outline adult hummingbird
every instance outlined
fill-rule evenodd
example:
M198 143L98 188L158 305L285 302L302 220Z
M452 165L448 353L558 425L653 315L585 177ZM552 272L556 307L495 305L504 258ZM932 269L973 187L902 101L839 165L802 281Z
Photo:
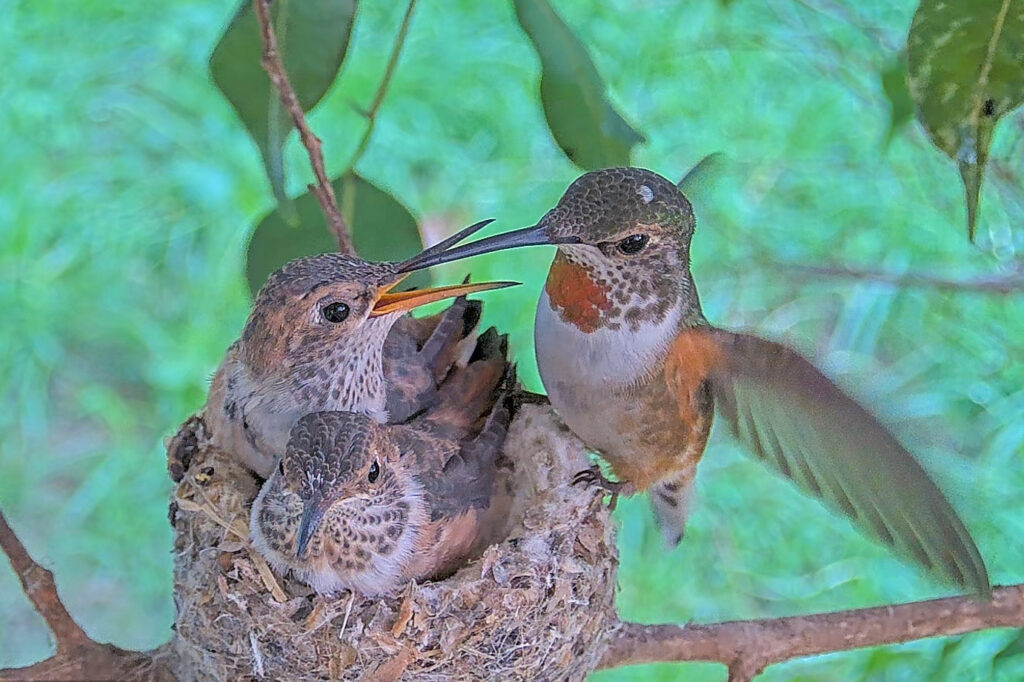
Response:
M491 330L481 335L471 363L456 369L442 388L438 406L402 425L382 425L367 415L343 412L319 412L304 416L294 425L283 457L252 505L250 528L254 547L280 572L290 571L321 594L351 589L370 596L388 593L408 581L446 577L507 533L511 464L501 453L513 411L514 373L507 368L505 339Z
M447 311L429 320L405 320L388 342L389 333L408 311L435 301L510 286L512 282L467 283L410 291L394 291L407 275L418 268L417 260L439 254L489 222L485 221L467 228L404 263L377 263L339 254L325 254L294 260L272 274L259 293L241 336L229 349L212 382L202 419L214 445L236 455L245 465L264 478L270 475L287 442L290 429L300 417L315 411L352 411L367 414L379 421L401 421L433 404L438 386L458 358L457 348L472 331L480 315L479 304L461 298Z
M990 592L988 574L975 543L945 496L907 449L871 414L793 349L753 335L718 329L705 320L690 269L690 245L696 222L690 202L672 182L650 171L636 168L617 168L589 172L573 182L560 200L535 226L488 238L422 260L431 263L517 246L555 244L557 248L536 313L535 344L540 374L551 401L567 425L608 461L619 482L611 483L595 472L584 472L580 479L601 482L614 491L649 490L656 518L670 547L676 545L684 533L696 469L706 447L715 407L735 434L759 459L850 517L859 527L938 575L985 596Z

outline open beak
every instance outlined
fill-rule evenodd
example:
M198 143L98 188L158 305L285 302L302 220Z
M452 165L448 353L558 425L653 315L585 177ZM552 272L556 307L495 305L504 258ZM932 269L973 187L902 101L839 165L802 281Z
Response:
M378 316L398 312L406 312L427 304L442 300L480 292L504 288L518 285L518 282L502 281L458 284L399 292L391 291L405 279L409 273L403 273L393 283L383 286L369 316Z
M298 537L296 549L296 557L301 558L305 553L309 543L322 521L326 508L326 504L320 500L310 500L305 504L298 531Z
M537 245L552 245L566 243L579 243L579 239L573 238L556 239L551 236L546 224L542 222L534 226L493 236L466 245L450 248L492 221L488 220L471 226L400 264L399 271L405 273L474 256L517 247Z

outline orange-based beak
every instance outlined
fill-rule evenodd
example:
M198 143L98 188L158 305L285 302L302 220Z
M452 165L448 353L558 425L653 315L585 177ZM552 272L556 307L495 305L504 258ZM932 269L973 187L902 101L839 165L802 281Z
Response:
M370 313L373 317L398 312L406 312L427 304L442 300L480 292L516 286L519 282L503 281L459 284L400 292L391 291L409 275L401 274L393 283L383 286Z

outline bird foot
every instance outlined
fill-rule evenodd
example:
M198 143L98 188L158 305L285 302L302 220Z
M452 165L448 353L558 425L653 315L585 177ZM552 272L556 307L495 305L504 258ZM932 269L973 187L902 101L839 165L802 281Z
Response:
M200 440L205 436L205 423L200 415L193 415L181 425L176 435L167 442L168 471L173 481L177 483L181 481L191 464L192 458L198 450Z
M572 485L584 485L588 487L598 487L611 494L611 498L608 505L609 510L614 511L620 495L630 496L635 492L635 488L630 482L612 481L605 477L598 466L595 465L587 469L577 472L572 479Z

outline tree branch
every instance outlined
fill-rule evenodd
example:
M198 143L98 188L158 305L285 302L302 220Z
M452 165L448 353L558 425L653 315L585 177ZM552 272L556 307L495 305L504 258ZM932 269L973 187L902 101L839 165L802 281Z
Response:
M348 227L340 211L333 187L328 178L325 167L321 140L313 133L306 120L297 96L292 86L279 53L276 35L273 27L269 8L270 0L252 0L259 21L264 47L262 65L279 94L282 103L289 113L309 156L318 184L310 184L309 188L318 199L331 231L337 239L340 252L351 255L356 254Z
M894 273L881 270L851 268L840 266L815 266L791 263L773 263L773 266L781 268L803 276L844 278L874 281L898 287L907 287L930 288L949 291L968 291L1004 295L1024 290L1024 273L1016 272L1006 275L988 275L967 279L952 279L926 273Z
M369 108L365 113L369 125L348 164L347 169L352 172L366 150L375 127L377 113L386 96L406 39L417 0L410 0L405 13L383 76Z
M645 625L624 623L616 634L599 667L610 668L643 663L693 661L719 662L729 666L729 682L745 682L751 680L767 666L797 657L842 651L863 647L905 642L934 636L953 635L990 628L1024 626L1024 584L995 588L991 602L982 602L973 597L954 597L904 604L813 615L751 621L737 621L708 625Z
M52 572L34 561L7 522L4 514L0 510L0 547L7 556L22 585L23 591L54 633L56 641L56 653L50 658L28 667L0 670L0 680L71 680L94 679L134 679L146 673L157 674L152 656L144 653L128 651L92 640L73 619L60 600Z

